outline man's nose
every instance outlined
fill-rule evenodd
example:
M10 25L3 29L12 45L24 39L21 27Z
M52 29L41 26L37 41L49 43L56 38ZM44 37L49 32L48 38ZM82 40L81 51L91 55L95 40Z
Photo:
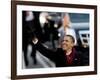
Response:
M63 40L63 43L66 43L66 40Z

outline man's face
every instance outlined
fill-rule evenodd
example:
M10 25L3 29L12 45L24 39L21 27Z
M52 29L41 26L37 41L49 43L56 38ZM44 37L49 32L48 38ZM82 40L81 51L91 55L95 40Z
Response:
M61 44L62 49L65 51L69 50L70 48L71 50L74 45L73 41L72 41L71 37L67 36L65 36Z

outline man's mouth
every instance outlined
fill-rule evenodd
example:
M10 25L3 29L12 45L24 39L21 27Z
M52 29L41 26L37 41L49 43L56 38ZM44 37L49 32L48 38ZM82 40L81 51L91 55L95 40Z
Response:
M67 45L66 44L62 44L62 47L67 47Z

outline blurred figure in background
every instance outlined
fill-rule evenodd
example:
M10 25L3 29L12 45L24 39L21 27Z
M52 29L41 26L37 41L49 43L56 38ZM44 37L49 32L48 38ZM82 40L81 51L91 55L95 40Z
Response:
M34 16L32 11L23 11L23 21L22 19L23 23L22 25L23 27L22 31L23 29L22 33L23 31L22 36L23 34L23 40L22 38L23 45L22 43L23 47L24 57L25 64L27 67L29 63L28 60L27 55L28 49L28 45L31 44L32 45L31 40L32 36L33 37L35 29L33 23L34 25L34 21L32 20L34 20ZM36 53L35 55L36 51L34 48L34 46L32 46L32 51L31 55L33 60L34 64L36 64Z
M54 42L57 36L55 35L57 35L57 31L54 26L55 22L53 21L51 16L50 16L48 12L41 12L39 18L42 32L43 36L42 37L43 42L47 42L51 43L53 49L55 49L55 42Z
M47 22L46 16L48 16L48 13L42 12L34 12L34 24L35 32L34 33L37 38L39 38L39 40L43 43L49 40L49 36L48 36L50 32L49 29L48 24L48 20Z
M50 39L50 27L51 27L47 18L48 18L49 14L46 12L41 12L39 16L39 20L41 29L43 35L42 38L43 42L49 41ZM40 35L41 35L41 34L40 33Z
M62 13L62 25L58 30L59 34L57 35L61 38L59 40L59 45L61 43L61 39L66 35L70 35L74 37L75 41L75 46L77 43L76 34L74 29L72 28L71 27L71 22L70 17L68 13L64 13L63 15Z

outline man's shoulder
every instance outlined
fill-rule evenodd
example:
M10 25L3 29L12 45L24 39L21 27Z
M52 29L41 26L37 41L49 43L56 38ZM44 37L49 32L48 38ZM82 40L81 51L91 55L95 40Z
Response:
M56 51L57 54L60 54L64 52L62 48L57 48Z
M80 50L79 49L77 46L74 47L75 53L77 56L81 56L82 55L82 51Z
M58 48L55 50L59 51L63 51L62 48Z

